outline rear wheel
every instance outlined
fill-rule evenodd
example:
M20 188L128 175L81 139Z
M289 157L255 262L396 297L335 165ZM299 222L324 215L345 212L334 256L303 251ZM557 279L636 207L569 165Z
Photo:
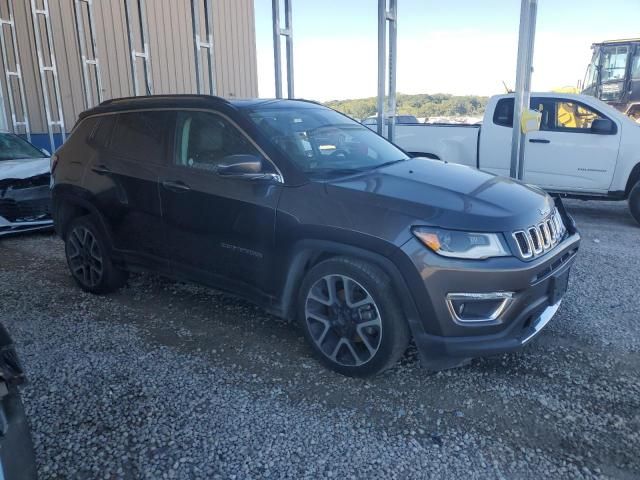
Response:
M635 220L640 224L640 182L639 180L631 190L629 195L628 202L630 211Z
M338 258L322 262L309 271L302 284L299 301L299 316L306 339L321 362L337 372L347 376L364 377L374 375L394 365L407 348L410 337L409 328L393 292L389 278L376 266L356 259Z
M128 273L115 267L102 232L90 216L83 216L72 221L66 230L65 241L65 252L69 268L75 281L83 290L97 294L109 293L124 285Z

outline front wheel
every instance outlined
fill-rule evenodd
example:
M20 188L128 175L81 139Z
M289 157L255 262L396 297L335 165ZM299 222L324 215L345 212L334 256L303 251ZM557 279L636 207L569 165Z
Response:
M630 211L635 220L640 224L640 182L639 180L631 190L629 195L628 202Z
M301 285L299 303L299 317L306 339L321 362L337 372L347 376L362 377L372 376L394 365L405 351L409 343L410 335L407 322L396 299L389 279L378 267L356 259L338 258L322 262L309 271Z

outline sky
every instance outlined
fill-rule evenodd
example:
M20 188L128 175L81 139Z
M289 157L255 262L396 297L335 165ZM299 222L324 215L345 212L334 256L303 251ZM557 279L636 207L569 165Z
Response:
M397 91L403 93L438 93L490 95L504 92L503 82L514 89L520 7L520 0L398 0L398 34ZM375 96L377 91L377 0L292 0L295 96L322 101ZM640 37L640 0L539 0L534 55L533 91L544 91L566 86L574 86L583 78L590 59L592 43L609 39ZM263 97L274 97L274 81L271 0L255 0L259 95Z

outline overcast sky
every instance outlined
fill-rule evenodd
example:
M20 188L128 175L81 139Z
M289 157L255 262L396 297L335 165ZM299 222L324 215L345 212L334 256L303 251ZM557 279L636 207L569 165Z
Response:
M520 0L398 0L398 60L397 91L404 93L441 93L490 95L504 92L503 81L510 87L514 87ZM295 88L296 97L320 100L358 98L377 95L377 0L292 0L293 10ZM640 37L640 0L539 0L534 66L533 89L541 91L575 84L583 78L590 56L590 46L593 42L616 38ZM273 52L271 21L271 0L255 0L259 85L260 97L274 97Z

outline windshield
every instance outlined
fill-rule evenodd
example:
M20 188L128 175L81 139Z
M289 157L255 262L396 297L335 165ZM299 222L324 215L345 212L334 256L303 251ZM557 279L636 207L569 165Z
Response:
M603 82L624 80L629 52L629 46L616 46L614 47L608 47L603 49L601 69L601 81Z
M309 175L341 175L366 171L409 158L404 152L369 129L343 115L327 108L292 107L288 108L262 109L249 111L250 118L267 137L304 172Z
M8 160L32 158L43 158L47 156L44 153L26 141L13 134L7 133L0 133L0 161Z

